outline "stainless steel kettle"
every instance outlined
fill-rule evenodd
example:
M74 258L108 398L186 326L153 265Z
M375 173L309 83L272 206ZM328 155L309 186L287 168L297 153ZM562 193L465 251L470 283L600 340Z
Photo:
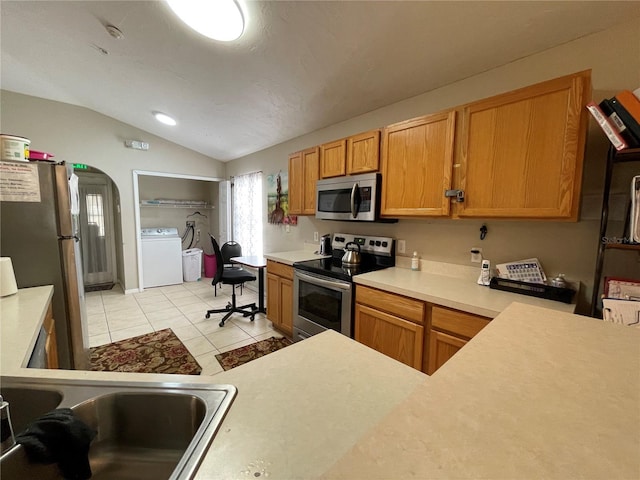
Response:
M341 260L343 265L356 265L360 264L361 260L360 245L354 242L348 242L345 246L345 252ZM353 245L357 248L354 249L349 247Z
M327 235L323 235L320 239L319 254L327 256L332 254L331 241L331 235L329 234L325 234Z

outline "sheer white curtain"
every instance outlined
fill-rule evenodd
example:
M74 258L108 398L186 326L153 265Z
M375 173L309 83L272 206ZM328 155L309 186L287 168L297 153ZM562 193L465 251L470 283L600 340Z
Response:
M244 256L254 255L262 256L263 252L263 240L262 235L263 231L262 220L262 171L238 176L233 178L232 216L233 222L233 239L242 246L242 252Z

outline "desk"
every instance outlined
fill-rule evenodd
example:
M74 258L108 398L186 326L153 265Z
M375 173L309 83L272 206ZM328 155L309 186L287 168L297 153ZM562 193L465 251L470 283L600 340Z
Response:
M266 310L264 306L264 269L266 266L266 259L261 256L242 256L238 257L233 257L230 259L232 263L236 263L258 269L259 298L258 311L262 313L266 313Z

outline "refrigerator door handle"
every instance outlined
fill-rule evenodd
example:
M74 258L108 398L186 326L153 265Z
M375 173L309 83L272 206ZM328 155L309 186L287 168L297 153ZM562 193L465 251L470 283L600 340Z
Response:
M80 240L79 236L75 235L71 235L73 236L58 236L58 239L61 240L75 240L76 242L80 242Z

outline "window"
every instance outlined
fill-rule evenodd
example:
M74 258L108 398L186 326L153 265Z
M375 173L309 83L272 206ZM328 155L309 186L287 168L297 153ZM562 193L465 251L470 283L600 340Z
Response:
M101 194L87 193L86 196L86 201L87 219L89 224L94 224L98 229L97 236L103 237L105 236L104 223L103 199Z
M233 239L242 246L242 252L244 256L263 256L263 240L262 235L263 231L262 218L262 172L256 172L232 178L232 201Z

